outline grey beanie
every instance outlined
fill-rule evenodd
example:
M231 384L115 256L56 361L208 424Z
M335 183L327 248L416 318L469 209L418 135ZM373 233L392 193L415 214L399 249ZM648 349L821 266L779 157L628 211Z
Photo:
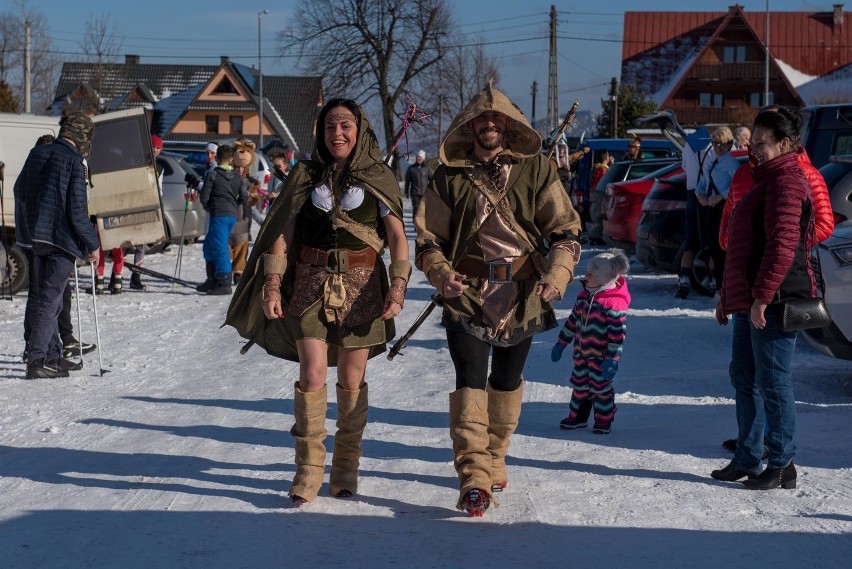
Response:
M598 254L589 261L587 269L589 273L593 272L597 275L597 279L604 285L615 282L619 276L627 274L629 270L629 260L623 250L617 249L612 250Z
M64 138L73 142L84 158L88 157L91 146L91 141L94 135L95 129L95 125L89 116L82 112L73 112L63 117L60 124L59 138Z

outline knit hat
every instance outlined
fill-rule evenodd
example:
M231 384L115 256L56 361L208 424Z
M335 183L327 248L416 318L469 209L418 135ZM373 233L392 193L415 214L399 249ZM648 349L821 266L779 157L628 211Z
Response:
M598 254L589 261L587 269L587 273L593 273L597 276L597 280L604 286L614 283L618 277L627 274L629 270L629 261L624 251L617 249L612 250Z
M93 121L84 112L72 112L61 119L60 124L59 138L63 138L72 141L84 158L88 157L91 146L91 141L94 135L95 129Z
M211 142L207 144L206 148L206 152L217 152L219 146L215 143Z
M152 135L151 137L151 141L152 147L162 149L163 147L163 142L162 138L157 135Z
M426 154L425 150L422 150L422 149L418 151L417 156L417 157L425 159L426 158Z

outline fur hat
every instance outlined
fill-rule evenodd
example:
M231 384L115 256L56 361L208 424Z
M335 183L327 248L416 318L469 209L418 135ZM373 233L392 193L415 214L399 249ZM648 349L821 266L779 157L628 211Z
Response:
M599 282L604 286L615 282L619 276L627 274L629 270L629 260L623 250L617 249L612 249L609 251L601 253L591 259L588 264L587 273L595 273Z
M95 126L91 118L83 112L72 112L61 119L60 123L59 138L63 138L73 142L84 158L88 157L91 146L91 141L94 135L95 130Z

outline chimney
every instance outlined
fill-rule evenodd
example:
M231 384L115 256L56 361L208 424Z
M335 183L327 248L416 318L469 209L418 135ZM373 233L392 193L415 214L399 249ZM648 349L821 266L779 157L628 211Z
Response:
M843 25L844 15L844 4L833 4L833 22L835 26Z
M221 57L220 55L221 60L221 64L225 64L229 62L229 56L222 55Z
M125 57L125 64L128 65L138 64L140 59L140 55L126 54Z

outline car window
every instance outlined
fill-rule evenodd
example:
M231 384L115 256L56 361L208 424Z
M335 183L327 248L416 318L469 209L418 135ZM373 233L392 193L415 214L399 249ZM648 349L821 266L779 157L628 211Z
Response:
M157 161L158 165L163 169L163 176L171 176L174 172L174 171L169 161L158 157Z
M151 165L151 149L149 141L148 131L144 116L140 115L136 120L122 120L106 121L98 124L93 138L91 151L88 161L93 173L100 174L149 166Z
M835 142L834 148L832 150L832 154L838 154L836 155L847 154L852 154L852 133L842 133L837 136Z
M626 179L630 180L645 176L661 169L667 166L667 164L661 163L634 163L628 172Z

